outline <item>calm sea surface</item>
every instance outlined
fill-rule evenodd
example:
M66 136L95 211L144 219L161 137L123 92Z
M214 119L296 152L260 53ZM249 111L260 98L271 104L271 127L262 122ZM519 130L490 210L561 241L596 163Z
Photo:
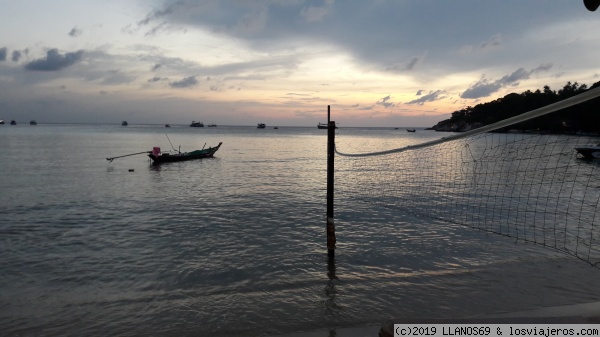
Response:
M41 125L0 125L0 335L13 336L264 336L319 329L380 324L392 317L464 317L547 306L600 301L600 271L574 258L497 235L402 214L347 199L336 199L337 252L335 262L327 260L325 227L326 197L326 130L287 127L259 129L252 127L191 128L138 125ZM339 147L382 150L439 138L444 135L421 130L415 133L389 129L341 128L337 133ZM104 158L150 150L154 145L169 150L172 145L188 151L224 143L214 158L153 166L144 154L108 161Z

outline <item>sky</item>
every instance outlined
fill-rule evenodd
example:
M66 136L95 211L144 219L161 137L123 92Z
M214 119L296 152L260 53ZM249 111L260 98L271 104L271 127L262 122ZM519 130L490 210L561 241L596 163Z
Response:
M311 126L327 120L327 105L331 106L331 119L343 126L386 126L426 127L448 118L455 111L499 98L509 93L541 89L546 85L557 91L570 81L590 86L600 80L600 11L589 12L580 1L553 0L241 0L0 0L0 119L24 122L35 119L40 123L119 123L125 119L131 124L189 124L192 120L223 125L252 125Z

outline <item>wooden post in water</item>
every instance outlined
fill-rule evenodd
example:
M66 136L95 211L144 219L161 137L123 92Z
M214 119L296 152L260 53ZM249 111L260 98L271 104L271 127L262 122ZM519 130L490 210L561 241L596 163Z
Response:
M334 161L335 133L335 122L330 120L330 107L328 104L328 133L327 156L327 228L327 241L328 255L331 260L335 257L336 239L335 235L334 214Z

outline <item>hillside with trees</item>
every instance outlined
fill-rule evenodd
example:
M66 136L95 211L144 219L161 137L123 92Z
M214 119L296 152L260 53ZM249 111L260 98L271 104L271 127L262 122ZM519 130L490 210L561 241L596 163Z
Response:
M571 97L600 86L600 81L595 83L589 88L585 84L581 85L569 82L561 89L557 91L551 90L549 86L544 86L543 90L532 91L528 90L520 94L512 93L493 101L466 108L453 112L451 118L440 122L430 129L438 131L446 131L463 132L500 121ZM600 98L595 98L586 102L546 115L500 129L494 132L521 131L552 133L574 133L578 132L593 133L600 133Z

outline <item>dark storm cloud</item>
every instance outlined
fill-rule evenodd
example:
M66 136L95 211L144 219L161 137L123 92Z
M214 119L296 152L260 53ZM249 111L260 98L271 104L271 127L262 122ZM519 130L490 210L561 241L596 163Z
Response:
M4 61L6 60L7 52L7 48L5 47L1 48L0 49L0 61Z
M192 87L198 84L198 79L197 81L196 76L190 76L178 81L177 81L169 83L169 85L173 88L185 88Z
M407 102L406 104L413 104L422 105L426 102L431 102L442 99L443 98L444 91L442 90L436 90L438 91L430 92L430 93L419 98L418 99ZM416 95L421 95L423 90L419 90L418 94Z
M57 71L70 66L74 64L80 60L83 54L83 49L76 52L70 52L63 55L60 54L57 49L52 49L47 52L47 54L45 58L38 59L28 63L25 65L25 69L35 71Z
M73 27L71 31L67 34L72 37L76 37L82 34L82 30L77 27Z
M552 64L543 64L536 68L528 71L522 68L517 69L512 73L501 78L495 81L491 81L483 77L461 94L460 98L470 99L474 99L488 96L498 91L502 88L508 86L513 86L518 85L520 81L529 79L532 74L548 70L552 68Z

